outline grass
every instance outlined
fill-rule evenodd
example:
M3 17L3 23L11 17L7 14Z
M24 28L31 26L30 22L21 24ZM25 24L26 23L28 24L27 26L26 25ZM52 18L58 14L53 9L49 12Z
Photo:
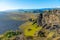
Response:
M42 27L38 27L37 24L31 25L34 23L32 22L28 22L26 23L21 26L20 25L20 29L22 29L24 33L25 36L35 36L36 33L42 29ZM23 27L22 28L22 26L23 26Z
M21 34L20 33L19 31L13 32L15 31L7 31L7 32L3 34L3 37L1 34L0 40L8 40L8 39Z
M9 14L9 16L8 17L13 20L23 20L24 21L29 19L30 18L35 19L37 16L37 14L30 13L26 13L24 14Z
M43 39L43 40L52 40L53 35L54 36L55 32L52 30L51 32L49 30L42 28L42 26L37 26L37 23L33 24L34 21L28 21L20 26L19 26L20 30L22 30L23 33L24 34L24 37L29 37L29 36L32 36L36 38L34 40L40 40L40 39ZM11 15L11 19L13 19L13 20L28 20L30 18L34 20L35 19L38 18L34 14L31 14L29 13L29 14L21 14L18 16L18 15L16 16L16 15L13 16L13 15ZM20 35L20 32L13 32L13 31L8 31L8 32L6 32L5 34L2 35L0 35L0 40L9 40L9 38L12 38L12 39L18 35ZM43 38L43 37L37 37L38 34L37 34L39 31L42 31L45 32L46 37ZM24 16L24 15L26 15ZM23 15L23 16L22 15ZM22 16L22 17L21 16ZM19 36L20 37L20 36ZM60 37L60 36L59 36ZM55 39L54 39L55 40Z
M48 38L52 37L52 36L56 33L52 31L52 32L49 33L47 37Z

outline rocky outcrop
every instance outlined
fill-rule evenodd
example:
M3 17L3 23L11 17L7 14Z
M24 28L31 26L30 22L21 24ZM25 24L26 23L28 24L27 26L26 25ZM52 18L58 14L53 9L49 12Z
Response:
M48 10L50 11L45 11L41 14L38 16L37 23L39 26L43 26L44 28L48 29L51 28L49 29L54 29L55 26L56 28L56 30L59 26L60 29L60 11L58 10ZM56 26L57 26L58 27L56 27Z

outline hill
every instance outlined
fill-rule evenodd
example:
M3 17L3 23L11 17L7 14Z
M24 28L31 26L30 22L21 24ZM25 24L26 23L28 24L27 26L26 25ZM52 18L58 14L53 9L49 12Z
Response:
M23 14L17 15L15 12L15 15L14 14L14 13L9 16L13 17L12 19L15 20L15 18L13 18L16 16L19 17L19 18L16 18L18 20L20 17L23 17L19 20L22 20L22 19L25 20L26 20L26 22L20 26L19 25L20 30L18 32L18 35L16 35L17 32L9 32L5 34L4 35L2 38L4 39L2 40L4 40L5 37L6 39L7 40L60 40L60 10L58 9L59 10L53 9L54 10L50 9L52 10L48 9L50 10L46 10L39 14L36 14L36 15L33 13L29 13L22 15ZM7 34L7 36L5 35ZM18 12L18 14L19 14L19 13ZM24 19L24 18L25 18L26 19ZM10 35L10 33L11 33L11 34ZM10 38L9 39L9 37L10 37Z

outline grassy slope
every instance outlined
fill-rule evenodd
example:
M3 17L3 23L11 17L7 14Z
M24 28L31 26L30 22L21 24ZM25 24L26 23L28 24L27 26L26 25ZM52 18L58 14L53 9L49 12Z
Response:
M24 20L24 21L29 19L30 18L35 19L37 17L36 14L30 13L26 14L7 14L8 18L9 18L13 20ZM4 35L8 33L7 32L2 35L0 35L0 38L2 38L2 40L6 40L4 39L8 40L7 36ZM31 22L26 22L25 24L27 27L26 23L30 24L28 25L31 26L33 25L29 25L33 23ZM34 26L36 26L35 24ZM24 24L23 23L23 25L24 25ZM25 34L26 34L26 33L25 32ZM31 33L31 35L32 35L32 34ZM16 34L16 36L17 36L17 35ZM13 36L13 38L14 38L14 37Z
M13 14L8 14L8 17L13 20L23 20L24 21L30 19L28 18L33 18L34 20L37 16L38 15L31 13L19 13L21 14L15 13L17 14L11 13Z
M37 24L31 25L34 23L32 22L28 22L30 21L27 22L21 26L20 25L20 29L22 29L24 33L25 36L36 36L34 34L42 29L42 27L38 27ZM28 31L28 29L31 29L31 31Z

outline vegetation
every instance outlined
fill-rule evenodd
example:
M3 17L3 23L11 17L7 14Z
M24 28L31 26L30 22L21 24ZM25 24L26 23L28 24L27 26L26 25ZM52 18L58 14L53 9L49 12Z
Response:
M25 30L22 31L24 31L24 35L27 36L35 36L35 33L39 31L38 30L40 31L42 28L43 27L38 27L37 24L31 25L34 23L32 22L28 22L24 24L27 24L22 27L21 25L20 28ZM29 23L29 24L28 25L28 23Z
M60 32L59 29L60 29L60 25L59 24L60 24L60 17L59 16L60 16L60 14L58 14L59 12L57 11L58 13L55 12L54 10L53 11L51 10L51 11L45 11L43 12L44 14L39 14L39 16L37 15L38 17L36 17L36 15L35 16L33 14L28 15L28 14L25 14L22 17L25 18L24 20L27 19L26 22L20 26L19 26L20 29L19 31L15 31L15 32L14 31L8 31L8 32L6 32L4 35L0 37L0 40L59 40L60 39L60 33L59 33ZM26 18L26 17L28 17ZM20 31L21 30L21 32ZM35 11L34 11L35 12ZM20 16L20 15L19 16ZM26 16L26 17L25 17ZM13 18L12 18L13 19Z
M21 32L17 31L13 32L15 31L8 31L4 34L2 34L4 35L0 37L1 40L8 40L8 39L21 34Z

